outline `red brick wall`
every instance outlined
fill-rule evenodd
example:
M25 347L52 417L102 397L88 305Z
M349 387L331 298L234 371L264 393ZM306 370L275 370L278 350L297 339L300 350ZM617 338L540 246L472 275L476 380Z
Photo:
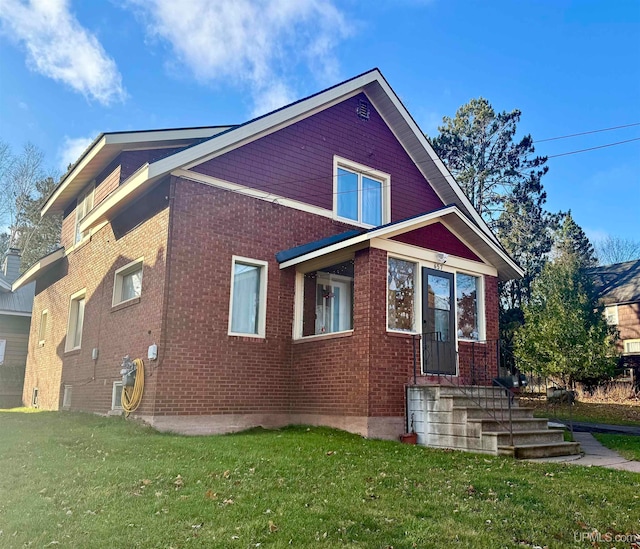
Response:
M106 226L92 236L90 240L72 252L37 283L29 345L29 352L23 398L29 405L33 387L39 387L40 407L47 409L57 409L61 405L62 387L66 384L73 385L72 408L105 413L111 409L112 382L120 379L120 364L125 354L146 359L148 346L153 342L160 343L162 322L166 250L167 246L168 210L165 197L168 193L168 185L162 184L144 199L148 209L140 216L137 208L123 213L127 223L138 226L125 234L115 235L112 224ZM112 308L115 269L144 256L142 294L139 300L128 305ZM65 347L70 295L86 287L85 312L81 350L65 352ZM151 413L155 380L154 363L148 363L148 377L141 412ZM44 346L38 346L38 333L42 309L49 309L47 336ZM99 358L94 362L90 356L94 347L99 349ZM114 223L117 227L126 221L117 218Z
M290 409L293 303L294 299L294 269L280 271L274 253L300 244L344 231L346 226L333 220L189 181L181 181L174 187L175 197L172 205L169 292L171 300L167 318L167 341L164 358L159 369L155 413L161 415L277 412L286 414ZM262 339L228 336L230 285L233 254L268 262L266 338Z

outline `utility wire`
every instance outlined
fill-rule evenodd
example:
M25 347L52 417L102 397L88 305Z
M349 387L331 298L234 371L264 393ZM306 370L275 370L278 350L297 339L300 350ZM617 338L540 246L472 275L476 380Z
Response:
M640 137L636 138L598 146L588 148L579 150L571 151L563 153L552 155L547 156L548 159L558 157L576 154L603 148L610 147L627 143L640 140Z
M534 140L534 143L538 143L563 139L590 134L598 133L608 131L630 127L639 126L640 122L634 123L612 127L594 130L588 131L556 137Z

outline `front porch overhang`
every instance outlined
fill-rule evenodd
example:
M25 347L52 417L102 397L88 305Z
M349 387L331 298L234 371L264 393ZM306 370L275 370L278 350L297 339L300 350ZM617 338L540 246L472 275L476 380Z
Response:
M354 230L339 234L276 253L276 258L282 270L295 265L301 271L308 270L324 258L354 253L360 249L371 247L391 250L391 238L436 223L441 223L471 249L482 262L475 262L478 272L497 275L503 281L522 277L525 273L505 251L470 220L454 205L449 205L430 212L367 230ZM435 259L435 254L441 250L430 250L416 246L404 245L407 249L411 248L414 255L422 254L425 259ZM471 261L466 258L465 263Z

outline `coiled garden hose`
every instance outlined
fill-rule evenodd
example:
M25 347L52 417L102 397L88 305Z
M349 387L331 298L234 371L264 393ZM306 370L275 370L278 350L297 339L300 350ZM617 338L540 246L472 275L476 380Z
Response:
M138 358L132 361L136 369L135 381L133 387L127 386L123 387L121 401L126 416L135 411L139 406L142 399L144 387L144 361Z

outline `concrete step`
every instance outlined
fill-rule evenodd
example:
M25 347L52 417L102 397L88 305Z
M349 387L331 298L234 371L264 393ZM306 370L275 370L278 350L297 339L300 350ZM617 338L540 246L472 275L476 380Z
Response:
M576 455L580 453L580 445L576 442L559 442L557 443L536 444L514 445L515 446L502 445L498 447L498 454L511 456L518 459L530 459L548 457L564 456L569 455Z
M455 422L463 422L472 419L481 419L485 418L489 419L494 416L501 418L508 418L508 409L495 409L490 411L485 408L477 406L454 406L452 409L452 414ZM512 418L516 419L527 418L532 418L533 414L534 408L522 407L512 408Z
M510 433L497 431L493 432L483 432L481 437L482 441L482 448L493 453L497 453L500 446L522 446L529 445L550 444L564 442L563 432L559 430L548 430L541 430L519 431L513 433L513 444L511 444L510 437Z
M457 386L453 385L451 386L443 385L438 387L440 396L451 395L455 396L466 395L474 395L488 396L497 395L495 396L505 395L505 391L502 387L486 386L473 386L463 385Z
M502 396L498 396L489 399L473 397L464 395L441 395L440 400L431 401L435 407L444 410L451 410L455 407L477 407L503 409L507 410L509 406L509 398ZM517 407L517 401L514 400L511 405L513 409Z
M479 424L480 433L493 432L509 431L509 424L508 415L505 419L498 416L498 419L489 418L473 419L467 419L467 425ZM514 432L537 431L546 430L548 421L543 418L512 418L511 424Z

